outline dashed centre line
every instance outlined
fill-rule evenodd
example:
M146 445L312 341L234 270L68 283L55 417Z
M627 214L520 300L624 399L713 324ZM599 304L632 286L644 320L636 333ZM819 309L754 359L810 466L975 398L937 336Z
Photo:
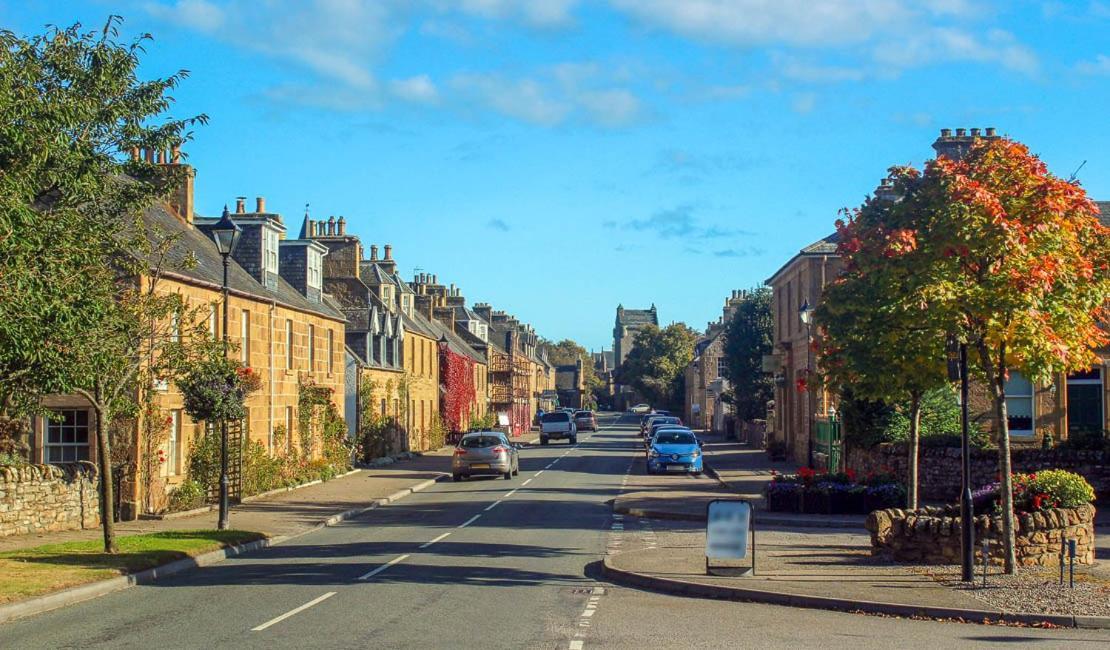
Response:
M491 510L502 502L502 500L497 500L485 508L484 511L489 511Z
M468 526L480 518L482 514L477 514L479 515L475 515L462 524L457 527L458 529L464 528Z
M251 629L251 631L263 631L271 626L297 614L322 602L335 595L338 592L328 592L323 595L266 622Z
M408 558L411 554L404 554L397 557L369 572L359 577L358 580L366 580L377 575L392 566L403 561Z
M452 533L450 531L445 533L444 533L433 539L419 546L420 550L429 547L438 542L444 539Z
M537 472L536 472L534 476L537 477L543 474L545 470L541 470Z
M522 483L522 487L528 485L532 480L533 479L528 479Z

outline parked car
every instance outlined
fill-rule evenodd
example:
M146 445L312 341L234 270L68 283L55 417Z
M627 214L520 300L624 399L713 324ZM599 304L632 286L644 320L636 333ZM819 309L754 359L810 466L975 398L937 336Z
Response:
M481 431L466 434L461 438L454 452L452 460L452 476L455 482L474 475L500 475L509 480L519 473L519 454L516 445L510 442L504 433L493 431Z
M579 410L574 413L574 419L577 430L588 430L594 432L598 431L598 427L596 415L592 411L586 410Z
M683 431L692 432L691 428L676 424L667 424L652 428L644 438L644 442L645 450L649 450L653 442L654 437L661 431Z
M541 420L540 445L547 445L550 439L567 439L572 445L577 443L577 429L575 422L570 413L561 410L545 414Z
M642 403L632 406L629 410L630 412L636 414L645 414L651 412L651 406L647 404Z
M663 429L658 431L652 440L652 444L648 451L647 466L647 472L651 474L659 472L680 471L700 475L704 468L700 442L691 431Z
M667 415L653 415L645 421L645 422L641 427L641 436L647 436L650 434L652 427L665 424L676 425L681 425L682 423L681 418Z

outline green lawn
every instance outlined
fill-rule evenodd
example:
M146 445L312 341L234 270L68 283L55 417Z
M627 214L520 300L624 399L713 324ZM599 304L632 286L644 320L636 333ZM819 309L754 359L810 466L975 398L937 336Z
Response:
M101 539L87 541L51 544L15 551L0 553L0 604L16 601L79 585L139 571L228 546L252 541L265 537L259 533L235 530L195 530L191 531L170 531L140 535L122 536L117 538L119 554L105 554Z

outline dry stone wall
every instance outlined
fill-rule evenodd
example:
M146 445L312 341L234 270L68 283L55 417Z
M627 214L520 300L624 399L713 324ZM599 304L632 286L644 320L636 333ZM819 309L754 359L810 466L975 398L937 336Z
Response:
M1084 476L1099 495L1110 495L1110 469L1107 452L1097 451L1029 448L1012 450L1013 471L1017 473L1029 473L1047 469L1064 469ZM923 499L953 501L959 498L961 479L960 449L956 447L923 448L919 449L919 494ZM846 458L846 466L862 476L870 472L892 471L905 482L908 472L908 447L902 443L885 443L870 449L849 449ZM973 449L971 461L972 490L998 480L998 452L992 449Z
M889 556L898 561L931 564L959 564L961 527L958 506L926 507L918 510L889 509L872 511L865 524L871 535L873 554ZM1050 566L1058 564L1062 546L1070 539L1076 540L1076 563L1093 564L1095 543L1094 530L1095 508L1089 504L1074 508L1060 508L1030 513L1019 513L1015 519L1016 554L1020 566ZM980 540L991 539L992 562L1001 563L1002 518L998 516L981 515L974 518L977 553Z
M88 461L60 465L0 466L0 537L25 534L89 528L99 526L99 495L96 467Z

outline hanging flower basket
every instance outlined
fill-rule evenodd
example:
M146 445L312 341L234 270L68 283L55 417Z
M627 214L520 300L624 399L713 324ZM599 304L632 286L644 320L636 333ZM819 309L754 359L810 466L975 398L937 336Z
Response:
M177 384L183 395L184 410L192 419L206 421L237 420L246 417L244 405L247 395L261 388L261 379L257 372L234 361L221 357L214 357L205 360L187 369L178 380Z

